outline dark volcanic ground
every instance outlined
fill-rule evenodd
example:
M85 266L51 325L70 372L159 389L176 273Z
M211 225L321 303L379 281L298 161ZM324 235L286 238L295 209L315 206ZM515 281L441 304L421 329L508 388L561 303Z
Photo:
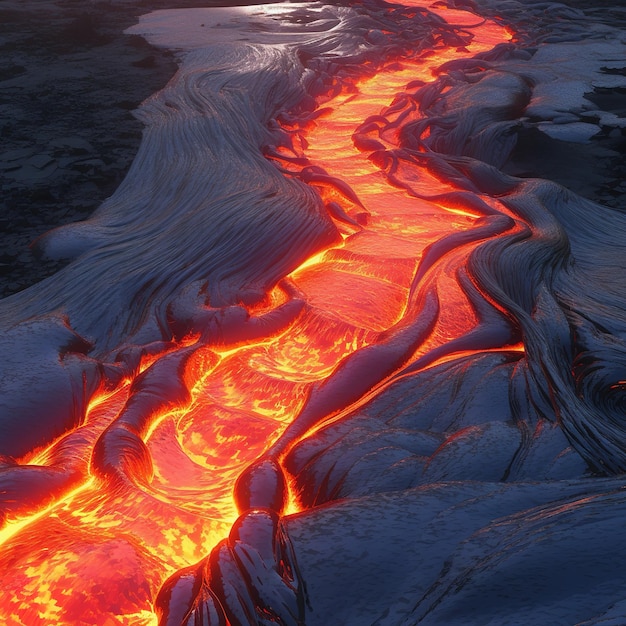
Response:
M3 0L0 9L0 298L32 285L60 268L60 263L37 259L29 245L40 235L55 226L87 218L102 201L113 193L127 172L141 140L142 127L131 112L147 97L164 86L177 69L172 54L151 48L141 37L124 35L123 31L137 21L137 16L155 9L176 6L206 6L225 2L154 0L137 1L117 0L106 1L62 0L54 1Z
M166 84L177 68L172 55L152 48L140 37L123 35L123 30L135 22L138 15L154 9L188 6L224 5L224 1L190 0L96 1L74 0L3 0L0 10L0 299L36 283L60 268L61 264L37 259L29 246L39 235L60 224L85 219L120 184L139 146L142 126L131 114L140 102ZM626 141L623 133L607 133L587 144L572 144L548 138L537 131L523 134L507 171L516 175L548 177L595 201L626 210ZM593 95L599 107L626 115L626 92L615 90ZM626 11L618 6L610 15L588 8L590 19L603 19L611 23L626 21ZM584 9L585 2L571 0L567 3Z
M0 137L0 170L2 194L0 202L0 296L5 296L33 284L59 268L58 264L36 260L28 246L39 235L56 225L84 219L117 187L128 169L141 139L141 124L133 118L132 111L141 101L165 84L176 68L171 56L152 49L141 38L121 35L123 30L134 22L135 9L125 8L113 9L105 2L95 4L68 0L64 2L3 2L0 6Z

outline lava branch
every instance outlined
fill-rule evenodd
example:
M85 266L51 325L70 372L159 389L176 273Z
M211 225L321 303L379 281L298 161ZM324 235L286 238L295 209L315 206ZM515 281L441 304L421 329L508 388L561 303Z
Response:
M511 325L498 309L488 302L460 264L456 269L461 290L470 303L476 326L444 343L440 342L415 360L415 351L431 337L439 321L440 306L436 275L443 265L442 261L454 252L515 229L517 223L500 207L496 209L475 194L443 187L440 194L420 193L388 172L386 177L411 195L475 217L482 215L469 229L434 239L424 250L407 290L407 305L393 326L369 338L367 345L341 359L329 376L311 386L301 407L278 439L238 477L233 493L239 516L228 538L222 541L199 563L176 573L162 587L156 602L161 625L175 626L213 619L217 623L257 623L263 619L286 624L303 624L306 598L303 583L299 578L294 554L284 555L290 541L278 521L287 509L291 495L281 462L294 445L352 408L388 380L423 368L443 357L458 352L511 346L520 341ZM331 215L343 224L353 228L344 238L344 246L364 229L372 215L367 202L362 202L359 184L328 173L342 170L313 164L311 137L299 141L307 147L302 151L290 146L293 157L280 150L269 151L268 156L276 160L287 175L291 174L318 188ZM395 154L378 139L367 139L362 125L353 136L354 145L362 152L375 153L368 157L372 163L380 162L379 154ZM332 122L320 114L317 128L331 134ZM396 103L385 112L390 116L403 107ZM304 264L310 267L324 263L325 253L316 262ZM305 286L301 269L293 275ZM382 115L385 131L389 132L389 118ZM343 207L347 203L356 213L354 217ZM407 159L414 168L418 161L408 155ZM243 527L249 530L244 538L240 532Z
M296 494L282 468L283 459L293 446L354 408L395 377L406 375L462 351L513 345L519 338L465 267L480 242L513 233L521 226L502 205L478 194L476 187L453 185L463 177L436 154L423 152L428 133L420 126L419 143L406 147L397 144L406 125L423 115L413 96L400 93L412 82L427 86L436 67L460 54L469 55L493 45L492 25L458 10L447 13L461 23L451 24L425 8L395 10L375 6L380 23L391 28L397 18L416 42L429 27L435 34L427 43L438 55L429 59L427 44L420 40L419 51L406 44L406 64L385 63L377 75L370 70L377 65L360 55L370 75L355 82L352 75L362 70L358 63L317 75L317 100L309 98L273 136L285 142L264 151L294 184L314 186L342 236L324 222L324 236L303 238L311 249L323 242L323 251L294 269L290 279L268 280L269 294L259 289L260 282L231 287L228 273L218 287L203 280L190 281L171 301L160 302L156 325L133 329L127 345L103 350L103 377L120 382L116 390L94 398L84 423L36 457L50 467L31 470L54 479L53 459L58 451L71 482L20 511L33 537L57 523L60 537L69 543L81 533L71 530L77 518L96 535L105 552L113 547L133 555L129 573L149 581L123 606L124 615L148 620L152 598L161 623L170 626L198 623L303 623L306 606L305 588L282 517L297 507ZM202 105L201 80L193 72L193 130L204 136L203 120L194 107ZM7 558L23 550L18 527L6 535ZM179 99L176 106L151 104L165 118L190 104ZM367 32L368 41L392 41L386 29ZM53 602L39 611L56 620L63 610ZM78 471L65 461L76 449L81 453ZM269 184L261 190L267 204L276 192ZM80 240L98 250L100 229L96 238ZM50 560L41 555L36 562L43 573ZM16 593L12 610L24 601ZM32 509L49 505L30 519ZM228 538L214 544L230 526ZM255 236L246 225L246 242ZM57 572L52 584L63 585ZM184 168L184 157L172 164ZM148 163L157 173L162 164Z

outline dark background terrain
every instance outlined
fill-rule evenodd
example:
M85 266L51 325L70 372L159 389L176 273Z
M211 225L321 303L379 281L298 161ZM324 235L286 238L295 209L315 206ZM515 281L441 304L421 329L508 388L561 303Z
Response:
M174 55L150 47L141 37L124 35L123 30L137 21L137 16L155 9L228 4L217 0L189 0L177 3L173 0L118 0L87 2L83 0L3 0L0 9L0 299L36 283L62 267L62 263L38 259L29 246L39 235L58 225L87 218L100 203L114 192L129 168L141 139L142 125L131 114L140 102L165 85L176 69ZM590 144L572 144L548 138L537 131L523 133L507 170L514 175L548 177L591 199L626 211L625 132L613 131L593 139ZM626 21L626 9L618 1L610 11L586 8L587 2L571 0L566 3L588 11L589 18L623 26ZM626 94L622 89L593 94L598 107L626 116Z

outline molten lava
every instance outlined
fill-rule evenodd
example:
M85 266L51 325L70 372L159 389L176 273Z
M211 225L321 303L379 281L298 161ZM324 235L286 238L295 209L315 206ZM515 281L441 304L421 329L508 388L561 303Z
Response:
M417 88L431 83L442 64L463 56L472 56L510 38L503 27L464 11L431 8L449 23L464 26L465 46L437 42L431 54L398 61L319 105L328 109L314 121L289 129L303 147L295 156L284 149L275 159L277 164L316 187L330 210L339 216L342 243L307 261L291 275L292 286L278 285L259 308L246 310L253 321L280 309L284 314L267 335L261 330L211 343L192 335L181 338L118 386L93 398L83 424L53 444L3 471L55 471L60 486L50 498L21 503L19 495L0 535L3 598L0 602L1 622L8 625L83 624L149 626L157 622L152 603L162 583L172 573L202 559L229 531L238 514L231 495L237 476L277 440L302 409L314 387L331 378L344 359L404 328L418 309L412 302L430 289L436 292L441 306L433 329L408 360L423 368L472 350L462 340L481 324L473 296L479 293L466 273L468 259L479 242L516 226L509 222L493 226L486 215L455 203L455 186L419 164L419 153L392 163L387 159L398 146L403 126L423 119ZM176 359L187 389L174 389L168 401L150 399L153 388L163 389L158 364L163 358ZM314 166L304 170L281 160L281 154L305 159ZM483 202L507 216L510 212L487 196ZM305 300L299 308L279 309L295 299ZM396 184L396 174L412 188ZM288 512L299 509L294 500Z

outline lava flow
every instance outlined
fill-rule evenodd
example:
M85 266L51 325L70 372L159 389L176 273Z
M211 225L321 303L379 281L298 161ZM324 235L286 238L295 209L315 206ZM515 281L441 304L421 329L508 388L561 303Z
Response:
M387 366L385 349L396 339L401 343L412 334L430 294L438 301L438 312L414 342L414 349L398 357L401 367L425 367L477 348L467 338L479 330L485 316L499 314L467 274L467 259L480 242L518 227L509 212L493 198L482 197L473 207L462 203L456 186L420 163L420 149L397 154L402 129L425 118L419 107L419 91L429 84L442 64L462 56L473 56L509 39L505 28L464 11L432 8L433 12L463 33L463 43L434 42L433 54L398 60L329 99L318 99L325 111L312 122L287 128L300 146L296 152L280 151L274 158L278 166L316 187L340 226L341 242L315 256L278 284L261 305L207 309L206 324L219 328L215 334L182 328L170 344L147 356L114 389L102 389L91 401L84 423L43 450L34 451L16 464L6 463L2 472L41 474L41 492L56 484L48 495L17 495L0 534L3 597L0 603L1 622L8 625L60 624L141 625L157 624L152 602L164 580L174 572L202 559L229 530L238 516L231 492L241 471L279 442L317 392L322 394L350 358L369 348L383 371L397 372L396 360ZM330 410L304 424L294 436L298 439L355 404L389 377L372 372L374 379L325 404ZM311 164L301 169L283 156ZM300 510L295 497L286 513ZM498 349L513 342L482 346Z

